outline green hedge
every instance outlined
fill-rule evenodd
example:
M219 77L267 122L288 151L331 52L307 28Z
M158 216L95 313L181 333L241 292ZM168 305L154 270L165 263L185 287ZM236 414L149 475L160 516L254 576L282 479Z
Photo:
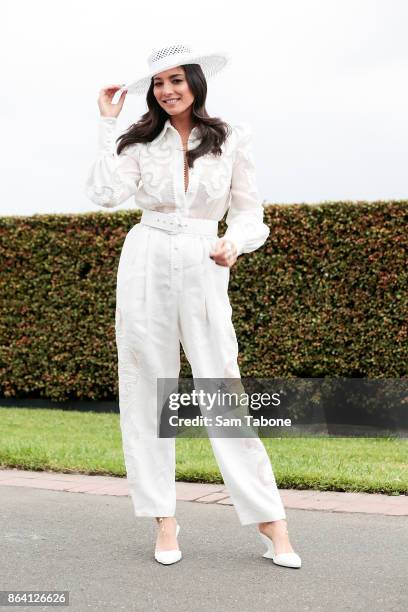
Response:
M387 378L407 376L408 359L407 322L408 302L407 231L408 201L330 202L319 204L268 205L265 209L265 221L272 231L265 245L253 253L242 255L231 270L230 293L234 322L239 342L241 375L261 377L316 377L333 376ZM140 218L140 210L109 213L99 210L81 215L39 215L0 218L1 275L0 350L1 395L43 397L57 401L72 399L117 399L117 367L114 323L116 274L121 248L127 232ZM182 354L181 377L191 376L188 363ZM225 230L225 221L220 224L220 236Z

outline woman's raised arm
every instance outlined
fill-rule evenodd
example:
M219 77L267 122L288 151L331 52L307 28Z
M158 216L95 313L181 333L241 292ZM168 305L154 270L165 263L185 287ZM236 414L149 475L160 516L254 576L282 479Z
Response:
M124 89L117 104L113 105L111 101L114 95L121 87L117 84L102 89L99 94L98 103L100 111L98 141L98 154L88 173L85 184L85 195L96 204L108 208L113 208L125 201L137 191L140 177L139 160L139 149L137 144L128 146L118 157L116 150L115 140L116 134L117 118L122 108L126 93Z

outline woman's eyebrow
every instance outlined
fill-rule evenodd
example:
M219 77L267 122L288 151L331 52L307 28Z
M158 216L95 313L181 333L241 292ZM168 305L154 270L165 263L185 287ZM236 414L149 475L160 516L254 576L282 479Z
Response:
M176 76L183 76L182 73L173 73L175 74L171 74L169 78ZM161 77L156 77L156 79L154 79L154 81L159 80L161 80Z

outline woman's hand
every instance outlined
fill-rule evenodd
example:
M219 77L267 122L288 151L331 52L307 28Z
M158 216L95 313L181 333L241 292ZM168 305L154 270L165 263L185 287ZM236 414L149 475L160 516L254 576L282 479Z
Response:
M210 256L217 264L230 267L236 262L237 258L237 250L235 244L227 239L221 238L216 244L214 250L210 252Z
M123 89L120 98L116 104L112 104L112 99L117 91L125 86L120 84L118 85L110 85L100 90L99 96L97 100L101 116L108 117L118 117L122 109L124 101L126 96L127 90Z

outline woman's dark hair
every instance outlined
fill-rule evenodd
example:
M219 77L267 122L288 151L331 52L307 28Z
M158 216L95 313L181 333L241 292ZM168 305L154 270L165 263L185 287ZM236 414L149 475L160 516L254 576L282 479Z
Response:
M192 169L195 159L210 152L217 156L222 154L221 146L231 132L231 126L217 117L210 117L205 108L205 104L207 93L207 84L205 76L199 64L183 64L186 79L194 98L192 106L192 118L194 125L198 127L201 143L194 149L186 152L188 166ZM131 125L126 132L118 137L117 155L130 144L151 142L158 136L169 116L158 103L153 93L154 83L152 78L146 97L147 105L149 109L137 123Z

